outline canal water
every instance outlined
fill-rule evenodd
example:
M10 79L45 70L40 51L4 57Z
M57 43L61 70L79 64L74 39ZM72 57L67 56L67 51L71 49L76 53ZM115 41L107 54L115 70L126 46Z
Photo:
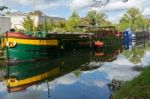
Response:
M125 45L108 46L103 48L98 51L90 50L74 50L70 52L62 54L61 56L51 58L47 61L45 60L37 62L33 62L14 64L9 64L0 67L0 99L111 99L111 95L117 88L112 86L112 82L118 83L130 80L140 74L140 69L150 64L150 42L141 41L137 43L132 43L127 49Z

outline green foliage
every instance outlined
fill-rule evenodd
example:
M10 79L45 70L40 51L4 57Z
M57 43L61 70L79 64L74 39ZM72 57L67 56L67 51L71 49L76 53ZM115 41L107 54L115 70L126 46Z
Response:
M0 10L1 12L6 9L8 9L8 7L6 6L0 6Z
M123 16L121 19L119 24L118 25L119 30L124 31L125 29L130 27L133 31L138 31L138 30L143 28L145 24L145 20L143 15L142 14L139 9L135 8L132 8L128 9L128 10Z
M144 25L145 23L144 27L145 29L149 29L150 25L150 19L145 18L144 21Z
M53 24L49 23L47 24L39 24L36 30L39 31L52 31L54 27Z
M66 24L68 24L64 21L59 21L61 22L54 23L55 27L53 31L56 32L66 32Z
M141 74L139 76L132 80L125 83L121 88L121 89L113 94L113 99L149 99L150 95L150 76L149 78L150 71L150 67L146 68L145 68Z
M96 11L89 11L86 17L90 25L96 25L97 23L97 18L98 16Z
M5 14L8 15L12 13L10 11L6 11Z
M73 72L73 73L78 79L82 73L83 72L79 69L74 71Z
M58 32L65 32L66 30L65 31L66 26L66 22L65 21L62 21L58 22L53 23L55 22L51 23L42 24L38 25L37 30L38 31L45 31Z
M33 24L33 20L28 16L29 17L25 18L23 24L25 31L30 32L32 32L34 28L37 32L38 31L45 31L60 32L81 32L84 30L75 28L75 26L82 25L90 25L105 26L110 26L111 24L112 23L106 20L107 16L103 13L95 12L97 11L92 11L88 12L87 16L81 19L77 12L75 11L74 10L72 14L67 21L54 22L50 23L43 24L39 24L37 28L36 26L36 29L35 28ZM37 10L38 11L30 12L29 15L43 15L43 13L42 12Z
M107 15L105 13L94 11L96 10L91 10L93 11L89 11L85 17L81 18L80 17L76 11L73 11L72 15L71 15L67 21L63 21L50 23L47 23L47 29L48 31L61 32L76 32L74 31L82 32L82 30L80 29L76 29L73 27L80 25L93 25L102 27L105 26L110 26L113 24L107 20ZM144 28L146 28L147 29L150 25L150 20L145 18L144 17L139 9L135 8L130 8L123 16L118 24L114 25L119 29L117 30L123 31L128 28L132 28L133 31L138 31ZM23 25L26 31L33 31L33 22L30 17L28 17L24 19ZM33 15L43 15L43 13L41 11L37 10L38 11L31 12L28 14ZM45 26L44 24L40 24L37 28L38 31L42 31L45 30Z
M97 12L94 10L90 11L89 11L84 19L83 17L82 20L82 24L85 25L91 25L104 26L108 26L109 25L110 27L111 24L112 23L106 20L107 17L105 13Z
M26 32L33 32L34 24L33 25L33 20L28 16L25 18L24 19L23 23L22 23L24 28Z
M136 47L131 50L126 50L123 52L123 56L124 54L126 58L130 60L129 61L133 63L133 64L137 64L141 62L141 60L144 56L145 51L144 48L138 47Z
M67 21L66 24L66 30L70 32L74 32L75 31L74 27L80 25L81 19L80 21L80 17L76 11L74 11Z
M147 50L150 51L150 42L149 40L146 44L146 52Z

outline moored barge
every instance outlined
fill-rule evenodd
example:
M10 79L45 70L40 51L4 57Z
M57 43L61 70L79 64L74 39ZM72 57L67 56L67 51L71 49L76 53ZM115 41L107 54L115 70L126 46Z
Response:
M40 59L45 59L49 58L53 55L57 55L63 53L61 52L69 51L73 51L78 49L91 48L99 48L104 47L107 45L113 44L113 42L116 42L117 44L118 38L120 41L121 37L120 32L118 32L112 27L102 27L104 28L88 29L90 30L85 32L87 33L64 33L66 34L58 33L51 33L39 32L31 33L19 32L11 31L4 33L4 37L5 39L3 41L2 46L6 46L6 54L9 61L10 62L15 62L32 61Z

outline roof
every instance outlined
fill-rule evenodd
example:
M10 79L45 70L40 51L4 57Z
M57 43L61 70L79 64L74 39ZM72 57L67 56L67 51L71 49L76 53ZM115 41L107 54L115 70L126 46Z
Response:
M79 28L77 27L82 28L116 28L114 26L110 26L102 27L89 25L79 25L74 27L75 28Z
M11 18L7 16L1 16L0 14L0 18Z
M29 14L28 13L20 12L15 12L7 15L10 16L28 16ZM57 17L53 17L45 15L39 17L46 17L59 19L64 19L65 21L65 18ZM34 15L30 15L30 16L34 16ZM37 15L35 15L35 16L39 16Z
M10 16L16 16L14 15L21 16L27 16L28 14L29 13L19 12L15 12L7 15Z

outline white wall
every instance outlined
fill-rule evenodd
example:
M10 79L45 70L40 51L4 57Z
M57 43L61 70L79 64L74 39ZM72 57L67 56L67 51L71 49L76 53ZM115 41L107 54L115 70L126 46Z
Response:
M34 24L36 27L40 24L46 23L45 22L45 18L47 23L53 22L56 22L64 20L63 18L52 17L44 16L30 15L31 19L34 20ZM11 28L24 29L22 25L22 24L24 20L25 17L26 19L27 15L28 14L13 14L9 16L11 19Z
M30 16L33 21L34 21L34 25L37 27L39 23L39 16L33 15L31 16Z
M11 28L24 29L22 25L23 21L26 16L21 16L15 15L17 16L10 16L11 20Z
M10 30L11 26L11 21L9 17L1 16L0 17L0 34Z

